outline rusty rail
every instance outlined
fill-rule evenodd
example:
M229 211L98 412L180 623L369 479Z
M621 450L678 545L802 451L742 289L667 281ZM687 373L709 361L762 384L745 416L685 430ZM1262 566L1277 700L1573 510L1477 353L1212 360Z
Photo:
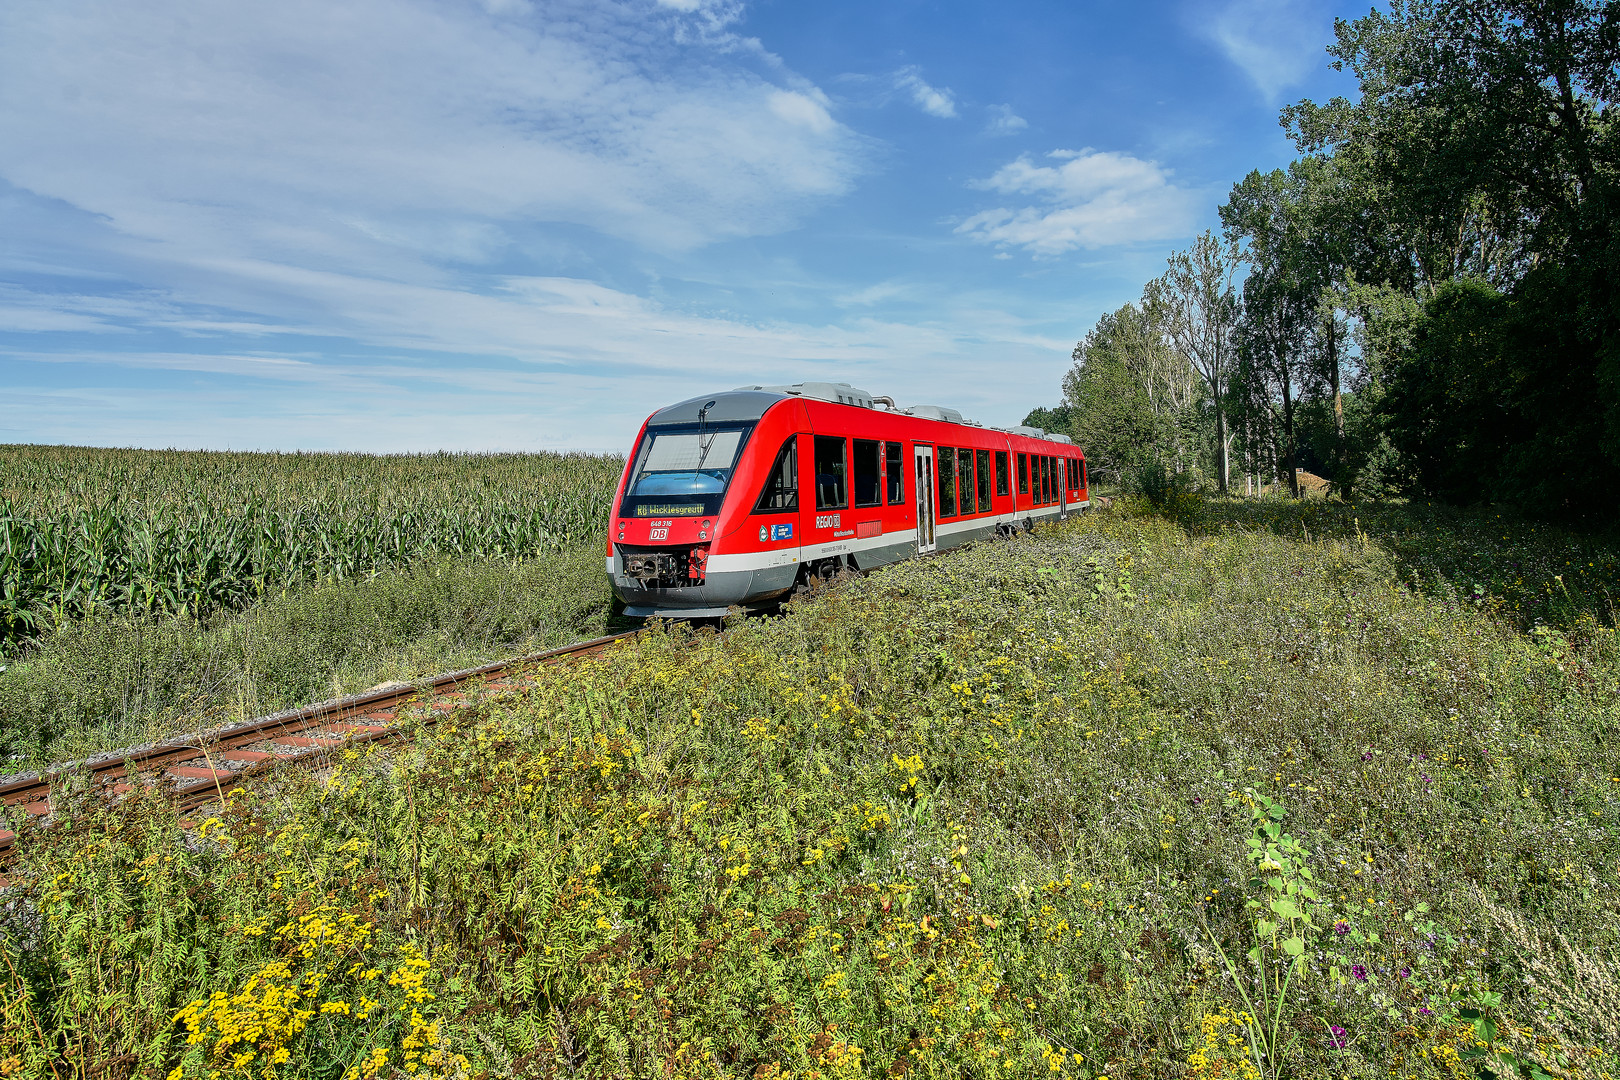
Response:
M443 674L424 685L402 684L289 710L200 733L198 737L103 754L40 774L25 774L0 784L0 805L23 807L28 814L45 819L53 815L52 787L87 780L113 799L129 793L137 783L152 785L170 783L177 811L186 812L223 797L224 793L249 778L284 764L319 765L335 750L374 740L403 737L414 725L410 721L429 722L456 709L466 689L476 683L493 690L521 688L522 668L568 661L599 653L637 630L574 643L538 653ZM13 846L15 833L0 827L0 854Z

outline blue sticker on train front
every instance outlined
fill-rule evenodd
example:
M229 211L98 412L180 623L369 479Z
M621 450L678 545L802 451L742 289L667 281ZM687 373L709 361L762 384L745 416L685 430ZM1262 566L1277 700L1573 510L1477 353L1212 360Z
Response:
M793 531L794 527L792 523L780 523L771 525L771 541L791 539L793 535Z

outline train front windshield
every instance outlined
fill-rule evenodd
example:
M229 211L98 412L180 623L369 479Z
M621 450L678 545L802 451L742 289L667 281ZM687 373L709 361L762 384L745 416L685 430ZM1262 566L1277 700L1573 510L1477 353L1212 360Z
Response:
M741 425L683 425L649 429L636 453L635 465L628 480L621 515L638 517L712 516L718 512L738 458L753 424Z

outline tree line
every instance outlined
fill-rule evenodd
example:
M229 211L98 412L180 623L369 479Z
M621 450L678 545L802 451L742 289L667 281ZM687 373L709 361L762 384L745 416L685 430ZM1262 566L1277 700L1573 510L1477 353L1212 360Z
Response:
M1244 176L1219 210L1221 226L1174 255L1138 299L1101 318L1075 347L1060 406L1034 410L1025 423L1070 433L1086 451L1094 476L1120 484L1152 472L1191 478L1225 492L1279 484L1298 496L1297 468L1320 474L1342 495L1418 494L1455 503L1512 502L1540 515L1620 517L1620 189L1620 0L1390 0L1387 10L1336 22L1332 66L1355 75L1357 95L1286 106L1279 119L1300 154L1288 167Z

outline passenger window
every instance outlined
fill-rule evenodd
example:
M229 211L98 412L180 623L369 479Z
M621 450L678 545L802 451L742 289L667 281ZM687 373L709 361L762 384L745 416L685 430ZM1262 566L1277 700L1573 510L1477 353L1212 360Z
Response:
M960 512L965 515L974 513L974 455L972 449L962 448L957 451L960 497Z
M867 440L853 440L853 465L855 505L859 507L876 506L881 505L882 495L880 480L880 442Z
M991 495L990 451L985 449L976 450L978 510L982 513L988 512L992 509Z
M1073 459L1069 459L1067 463L1068 486L1071 491L1077 491L1079 487L1078 478L1079 471L1078 466L1078 462Z
M1010 493L1009 479L1009 460L1007 451L996 451L996 483L995 492L997 496L1006 496Z
M1057 501L1055 470L1056 459L1047 455L1043 460L1046 497L1046 502L1053 502Z
M948 447L940 447L937 466L939 515L943 517L955 516L957 512L955 464L956 460L955 451Z
M755 513L774 513L796 511L798 507L797 454L797 436L790 436L781 448L766 480L755 508Z
M1029 480L1028 455L1020 452L1017 456L1018 476L1018 493L1027 495L1030 491Z
M814 440L816 504L817 510L840 509L847 507L846 439L836 437L818 436Z
M904 445L899 442L891 442L886 444L887 500L890 505L899 505L905 503L905 489L904 484L905 472L902 465Z

